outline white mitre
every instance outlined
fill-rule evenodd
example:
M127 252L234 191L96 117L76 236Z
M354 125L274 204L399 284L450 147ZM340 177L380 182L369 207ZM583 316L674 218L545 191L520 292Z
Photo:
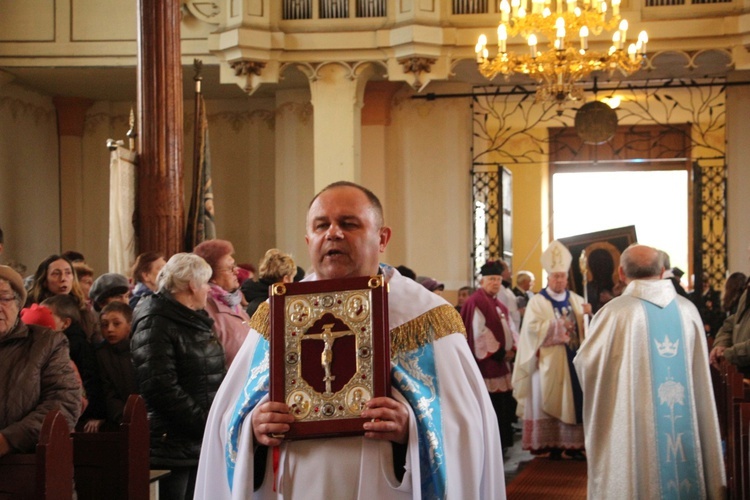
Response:
M548 274L559 272L568 273L572 260L572 256L568 249L563 244L557 240L553 240L549 245L542 255L541 260L542 266Z

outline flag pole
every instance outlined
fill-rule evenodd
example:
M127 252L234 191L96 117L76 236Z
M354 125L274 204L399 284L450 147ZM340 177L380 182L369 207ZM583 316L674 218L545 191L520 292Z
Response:
M201 109L203 104L201 92L202 74L202 60L198 59L194 59L195 100L194 107L194 130L193 153L193 184L185 242L185 251L190 252L199 243L198 230L199 209L198 204L202 202L202 169L203 165L202 156L202 137L203 131L202 120L203 114Z

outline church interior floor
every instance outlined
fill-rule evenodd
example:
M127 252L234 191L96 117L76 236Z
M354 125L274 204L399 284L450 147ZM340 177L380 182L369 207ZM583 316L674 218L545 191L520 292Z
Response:
M586 462L571 460L550 460L545 456L536 456L522 449L521 436L520 432L515 432L514 437L514 445L508 449L504 461L506 487L508 500L557 499L586 500Z

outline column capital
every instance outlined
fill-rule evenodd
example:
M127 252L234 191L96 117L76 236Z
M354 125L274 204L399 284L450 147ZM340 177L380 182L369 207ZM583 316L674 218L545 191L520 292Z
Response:
M58 131L58 136L69 136L82 137L85 120L86 110L93 104L94 100L76 97L57 96L53 98L53 103L57 111Z

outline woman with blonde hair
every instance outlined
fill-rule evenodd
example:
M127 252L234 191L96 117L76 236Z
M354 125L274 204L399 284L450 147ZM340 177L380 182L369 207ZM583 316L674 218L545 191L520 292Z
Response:
M179 253L172 256L159 273L157 292L141 299L133 319L132 328L131 353L138 387L147 404L151 435L151 467L158 469L170 469L170 475L160 481L160 498L192 498L202 439L208 413L225 373L224 350L212 330L213 321L204 310L210 287L208 283L212 273L211 267L199 255Z
M294 279L297 269L295 262L290 255L282 252L279 249L273 248L268 250L260 263L258 271L258 281L247 280L242 286L242 291L248 303L247 312L249 316L253 315L261 303L268 299L268 289L270 285L278 282L291 283Z

